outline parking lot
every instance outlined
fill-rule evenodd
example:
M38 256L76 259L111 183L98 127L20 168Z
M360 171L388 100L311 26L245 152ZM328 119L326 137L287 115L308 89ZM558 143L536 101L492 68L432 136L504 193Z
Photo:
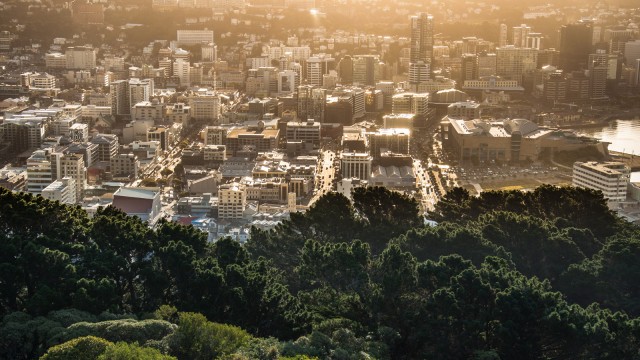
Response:
M542 184L567 185L571 184L571 174L568 170L548 165L532 165L523 167L517 166L498 166L494 165L485 167L457 166L450 168L450 176L455 178L459 185L469 190L472 194L476 194L480 190L524 190L533 189Z

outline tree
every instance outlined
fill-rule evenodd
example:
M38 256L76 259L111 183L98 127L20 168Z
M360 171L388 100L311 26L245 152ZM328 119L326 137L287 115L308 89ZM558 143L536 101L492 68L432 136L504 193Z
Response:
M40 358L42 360L95 360L109 348L114 345L113 343L101 338L93 336L85 336L73 339L59 345L54 346L49 349L45 355Z
M94 273L103 278L113 281L116 286L116 294L121 298L120 308L127 311L139 311L143 310L152 311L156 304L146 304L146 274L151 273L151 259L153 234L145 223L136 217L129 217L123 212L110 206L98 211L93 218L90 233L91 238L97 246L86 258L85 271Z
M159 350L147 347L142 347L136 344L129 344L125 342L119 342L106 348L104 352L96 358L99 360L129 360L133 359L140 360L177 360L175 357L162 354Z
M179 326L177 330L168 340L172 354L182 359L212 359L236 352L241 347L247 344L251 336L243 330L233 326L214 323L207 321L203 315L194 313L179 313Z

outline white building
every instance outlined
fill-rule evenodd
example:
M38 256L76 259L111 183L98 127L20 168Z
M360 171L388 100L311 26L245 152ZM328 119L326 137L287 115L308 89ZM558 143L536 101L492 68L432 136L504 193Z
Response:
M87 46L79 46L77 47L71 47L67 48L65 53L66 61L66 69L77 69L90 70L96 68L96 51L94 48Z
M189 97L189 104L191 111L191 118L197 121L217 121L220 115L220 99L217 93L210 91L200 91L193 96Z
M89 128L87 124L79 123L75 123L70 127L69 132L69 136L72 141L77 142L87 142L89 139Z
M122 187L114 193L112 206L121 210L128 214L128 215L137 216L144 221L151 221L155 219L160 215L162 206L160 196L161 192L157 189L151 188L144 188Z
M75 180L71 177L65 177L55 181L42 190L41 195L45 198L54 201L58 201L64 204L76 204L76 191Z
M624 163L618 162L575 162L573 168L573 178L572 185L578 187L582 187L601 191L606 199L613 202L625 201L627 197L627 189L630 178L630 170Z
M239 219L243 218L247 203L247 194L245 186L239 183L234 182L228 184L220 185L218 193L219 198L218 219Z
M190 86L190 73L191 69L190 62L187 60L181 59L177 59L173 64L173 75L178 77L180 81L180 86Z
M56 179L55 174L52 168L51 153L51 149L46 149L44 150L36 150L27 160L27 174L26 191L34 195L41 194L44 189Z
M190 45L208 44L214 42L214 32L211 30L177 30L177 46Z
M369 180L372 170L372 157L367 153L362 153L349 152L341 154L341 169L343 178L356 178L362 180Z

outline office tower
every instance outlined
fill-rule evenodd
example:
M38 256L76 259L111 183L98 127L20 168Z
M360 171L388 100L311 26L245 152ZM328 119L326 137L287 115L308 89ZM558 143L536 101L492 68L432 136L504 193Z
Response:
M430 77L430 64L423 61L418 61L410 64L409 71L409 81L412 91L416 91L419 84L429 81Z
M315 56L308 58L305 62L305 68L304 66L305 74L304 73L308 85L322 86L323 75L329 73L329 71L334 69L335 65L335 59L331 58L326 55L322 54L322 55Z
M487 76L491 76L496 74L496 69L497 59L495 53L488 53L484 52L477 55L477 67L476 65L477 73L477 78L480 79Z
M499 34L498 47L503 47L507 45L508 43L508 28L506 24L500 24L499 30Z
M640 40L636 40L632 41L628 41L625 45L624 56L625 63L628 65L634 65L636 60L640 58Z
M159 63L159 68L164 69L164 77L168 77L172 76L173 72L173 65L172 60L168 58L164 58L164 59L159 60L158 65Z
M560 68L566 72L569 72L586 69L588 58L592 48L592 28L590 24L586 23L576 23L562 26L560 30Z
M342 84L348 85L353 83L353 60L351 56L347 55L339 61L338 66L339 76Z
M590 84L589 77L586 76L584 71L574 71L567 75L566 99L569 101L587 101L589 97Z
M122 80L111 82L110 87L112 114L115 115L127 115L131 114L131 107L139 102L148 101L154 90L153 79L141 79L133 78L129 80Z
M374 86L376 82L377 78L376 73L376 69L380 60L379 56L375 55L355 55L352 61L353 69L352 74L353 82L359 85Z
M512 44L516 47L526 47L526 40L527 36L531 31L531 27L530 27L525 24L521 24L520 26L516 26L512 28L513 33L512 31L513 36L512 37L513 41Z
M637 33L632 29L607 29L605 32L604 39L608 44L609 53L625 53L625 49L626 43L636 38Z
M538 51L538 55L537 68L541 68L546 65L550 65L555 67L559 67L559 52L553 48L549 48L551 49L546 49Z
M70 177L75 180L75 186L76 200L78 201L82 200L82 196L86 182L86 169L84 160L82 154L64 154L60 159L61 178Z
M426 63L431 63L433 59L434 29L433 16L425 13L421 13L416 16L411 16L411 33L410 62L413 63L420 61L424 61Z
M461 76L460 80L462 84L466 80L472 80L477 78L477 59L476 55L470 54L464 54L461 61Z
M189 61L182 59L177 59L173 64L173 76L179 77L180 85L183 86L190 86L190 73L191 67Z
M114 115L126 115L130 114L130 106L128 92L128 80L119 80L111 82L110 86L110 90L112 113Z
M277 90L278 94L286 94L291 93L295 91L299 85L299 80L298 75L295 71L291 70L285 70L278 73Z
M600 50L595 54L589 55L588 70L589 68L589 96L591 100L603 99L607 98L606 92L608 65L608 56L605 50Z
M496 49L496 74L510 80L516 80L522 85L523 75L533 72L536 68L537 64L537 49L517 48L512 45Z
M154 89L154 83L153 79L141 79L133 78L128 81L129 101L130 107L140 102L144 102L148 101L153 93Z
M478 39L475 37L463 37L462 42L461 53L464 54L476 54L478 50Z
M27 172L26 191L34 195L41 194L42 191L57 178L55 173L52 168L51 149L47 149L43 150L36 150L27 160Z
M523 47L529 48L533 48L539 50L541 49L542 41L542 34L540 33L536 33L530 32L526 37L525 46Z
M302 85L298 87L297 102L297 117L303 120L312 119L316 121L323 122L324 120L324 115L326 104L326 90L309 85Z
M203 44L201 47L201 57L202 61L207 62L213 62L217 61L217 46L213 43L209 43L207 44Z
M560 70L556 70L551 73L548 76L544 81L543 94L543 98L546 102L551 103L560 103L564 102L566 98L567 86L567 80L562 71Z

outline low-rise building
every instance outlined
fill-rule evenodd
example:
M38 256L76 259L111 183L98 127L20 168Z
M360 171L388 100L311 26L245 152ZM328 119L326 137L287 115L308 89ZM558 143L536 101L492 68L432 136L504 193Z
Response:
M144 221L151 221L157 218L160 214L162 205L160 197L162 193L156 188L144 188L122 187L114 193L112 206L121 210L129 215L138 217Z
M57 180L53 182L43 189L41 195L45 198L54 201L58 201L64 204L76 204L76 191L75 182L74 178L70 177L64 177L63 179Z
M581 187L601 191L606 199L612 202L619 202L627 200L627 188L630 181L630 168L623 163L619 162L575 162L573 166L573 175L572 186Z

